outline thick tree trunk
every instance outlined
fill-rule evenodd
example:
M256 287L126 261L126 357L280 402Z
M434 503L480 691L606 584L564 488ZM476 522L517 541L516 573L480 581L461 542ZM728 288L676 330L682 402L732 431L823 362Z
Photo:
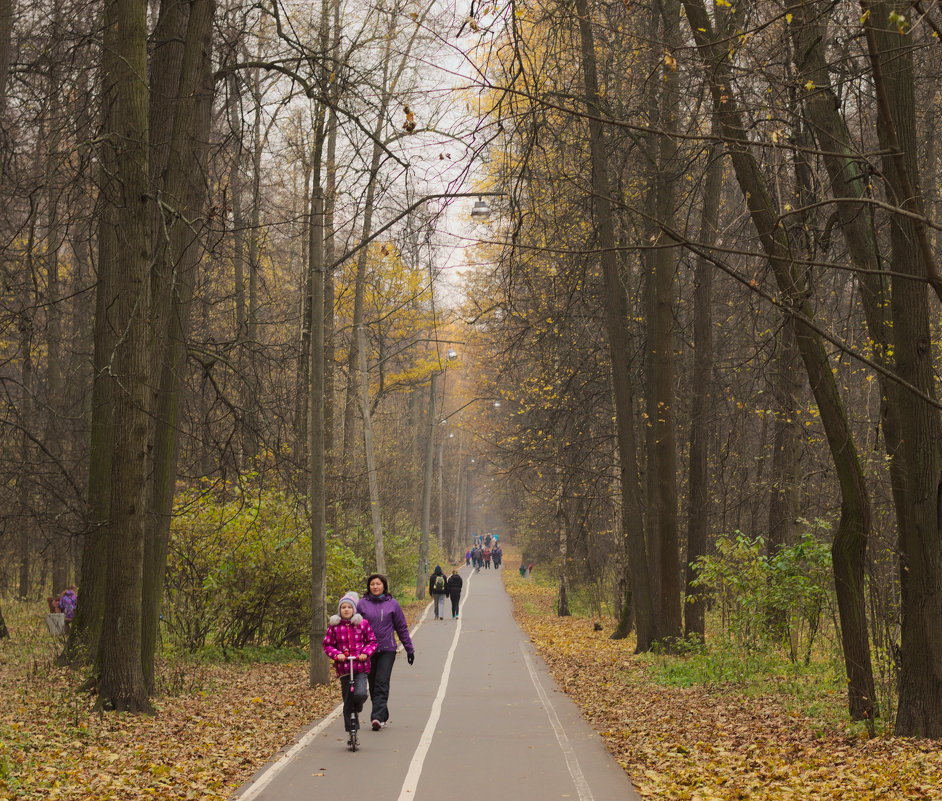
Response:
M657 489L657 539L659 550L658 567L660 571L657 637L668 645L682 636L682 628L677 501L677 472L674 357L676 346L674 335L674 279L678 249L666 247L671 241L661 228L655 240L654 263L654 369L653 384L656 417L652 420L655 434ZM655 215L658 221L673 228L676 174L678 170L676 141L669 135L660 135L658 144ZM665 65L663 69L662 90L660 102L660 126L667 133L676 132L679 103L679 78L676 68ZM680 6L678 0L660 0L665 42L669 51L679 48L679 22Z
M114 209L104 204L99 213L98 256L93 337L93 367L88 474L87 506L79 580L81 596L69 633L63 660L73 664L97 662L105 605L107 551L111 489L110 483L114 428L113 385L108 369L115 346L115 332L109 321L109 314L116 302L113 273L115 266L116 239L114 217ZM104 147L100 149L100 180L103 184L115 169L115 155L110 148ZM113 125L106 110L105 125Z
M0 0L0 115L4 114L7 104L7 89L9 73L12 58L13 40L13 22L15 6L14 0Z
M153 314L153 375L158 380L153 399L153 465L150 477L146 534L143 596L142 663L148 687L153 690L154 659L159 633L159 620L178 460L183 376L193 293L200 254L200 236L205 204L205 176L212 104L211 33L215 6L213 0L191 0L190 4L162 0L155 40L150 101L151 141L151 181L162 206L155 213L155 256L152 274Z
M781 294L795 320L797 342L821 417L841 488L841 517L833 544L834 564L846 667L849 679L849 704L854 717L873 717L874 690L863 599L863 567L870 522L870 510L864 478L838 390L821 338L811 326L813 313L802 268L792 260L790 243L779 221L782 215L775 207L767 184L752 154L740 108L740 102L731 79L727 48L720 43L702 0L682 0L688 22L709 79L714 106L734 167L738 182L760 240L771 265Z
M705 588L698 586L699 571L695 565L698 559L706 554L709 530L709 466L710 418L713 407L713 380L714 358L712 328L712 281L713 265L700 256L696 262L694 281L694 362L693 367L689 459L689 496L685 585L684 626L685 636L697 635L702 641L705 637ZM699 238L704 248L711 248L717 240L719 207L723 181L723 160L719 146L711 148L704 186Z
M591 116L588 122L591 154L594 213L601 256L606 304L606 327L612 371L619 455L623 534L627 538L638 652L650 650L656 635L640 501L640 490L637 465L637 448L633 422L626 327L628 316L626 289L619 274L608 177L608 164L600 115L600 104L594 41L587 0L575 0L580 33L582 65L586 106Z
M10 634L2 612L2 608L0 608L0 640L4 639L9 638Z
M116 302L108 319L117 337L111 365L114 412L114 450L111 473L111 497L107 555L107 588L101 643L101 669L97 707L104 709L151 711L141 661L142 592L145 509L150 436L148 373L151 367L147 321L150 305L151 227L148 162L146 1L142 0L108 0L105 13L103 106L106 114L105 147L113 151L114 174L102 187L103 202L110 210L107 221L113 225L115 263L121 268L113 271Z
M942 576L942 511L939 500L942 495L942 424L938 409L901 386L890 386L888 402L899 424L900 443L893 459L900 464L898 502L905 505L905 513L898 514L902 596L901 657L896 733L905 736L942 738ZM880 144L887 155L883 157L883 171L890 201L906 211L923 214L918 176L912 39L908 25L884 27L892 12L907 14L908 6L863 1L862 5L877 101ZM911 216L891 215L893 350L897 375L930 398L935 399L934 354L926 280L933 282L934 266L920 223Z

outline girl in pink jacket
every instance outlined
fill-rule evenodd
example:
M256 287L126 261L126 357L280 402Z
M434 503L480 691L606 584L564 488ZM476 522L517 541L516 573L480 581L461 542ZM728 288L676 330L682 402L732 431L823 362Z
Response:
M367 679L370 669L370 657L377 648L377 641L371 625L355 610L360 597L354 592L349 592L338 602L338 613L330 618L323 642L323 652L334 661L335 671L340 679L343 701L343 714L345 730L351 732L359 729L358 715L367 697Z

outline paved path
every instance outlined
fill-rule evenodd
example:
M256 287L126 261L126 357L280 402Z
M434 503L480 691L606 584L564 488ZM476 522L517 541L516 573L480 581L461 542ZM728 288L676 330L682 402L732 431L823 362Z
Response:
M429 610L412 632L417 655L411 668L401 652L394 669L391 688L389 726L378 732L369 731L369 700L362 715L361 748L355 754L347 750L342 723L335 712L312 728L236 793L238 801L508 801L640 801L627 778L566 695L557 689L544 664L512 618L510 602L498 571L485 569L473 574L462 569L465 585L460 620L449 618L436 622Z

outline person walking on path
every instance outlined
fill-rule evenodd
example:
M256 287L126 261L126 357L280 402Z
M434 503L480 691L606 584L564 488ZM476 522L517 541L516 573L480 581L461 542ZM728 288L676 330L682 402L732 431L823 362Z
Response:
M490 569L491 563L492 554L490 548L485 548L483 552L483 557L485 569Z
M459 616L458 612L459 608L459 602L463 584L463 581L457 569L453 569L452 574L447 581L447 586L448 596L451 602L452 618L456 620Z
M345 731L352 732L359 730L359 714L367 697L367 678L371 668L370 657L377 649L377 640L371 625L355 610L360 597L354 592L349 592L340 599L337 614L330 617L322 645L324 653L334 661L335 670L340 680L343 702L343 715Z
M497 544L492 551L492 556L494 563L494 568L498 570L501 566L502 560L502 548Z
M389 719L388 702L392 672L395 662L397 646L395 640L397 635L407 654L408 664L413 665L415 654L406 619L399 603L389 594L387 578L383 574L373 573L367 579L367 595L357 603L357 610L372 626L377 642L377 648L372 657L369 675L369 689L371 701L371 726L375 732L385 727Z
M432 597L434 605L434 615L436 620L444 619L444 601L448 594L447 584L447 580L440 566L436 566L429 580L429 593Z

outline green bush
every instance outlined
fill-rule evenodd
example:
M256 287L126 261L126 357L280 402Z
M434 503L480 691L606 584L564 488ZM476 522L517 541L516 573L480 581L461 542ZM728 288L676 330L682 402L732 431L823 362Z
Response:
M715 554L697 559L699 574L697 583L707 597L711 597L719 603L723 630L738 646L747 650L759 648L763 640L771 638L785 646L791 661L808 660L825 610L832 596L831 548L815 535L813 528L825 528L819 521L803 533L797 543L782 548L770 557L765 555L765 544L762 538L749 538L740 532L717 539Z
M288 646L301 644L310 626L310 535L306 512L299 499L275 490L265 490L251 497L221 498L218 493L185 492L180 499L180 510L173 521L169 546L164 613L164 626L173 644L194 652L208 645L237 650L249 646ZM327 598L339 598L346 590L363 584L363 565L350 550L331 538L327 544L328 577Z

